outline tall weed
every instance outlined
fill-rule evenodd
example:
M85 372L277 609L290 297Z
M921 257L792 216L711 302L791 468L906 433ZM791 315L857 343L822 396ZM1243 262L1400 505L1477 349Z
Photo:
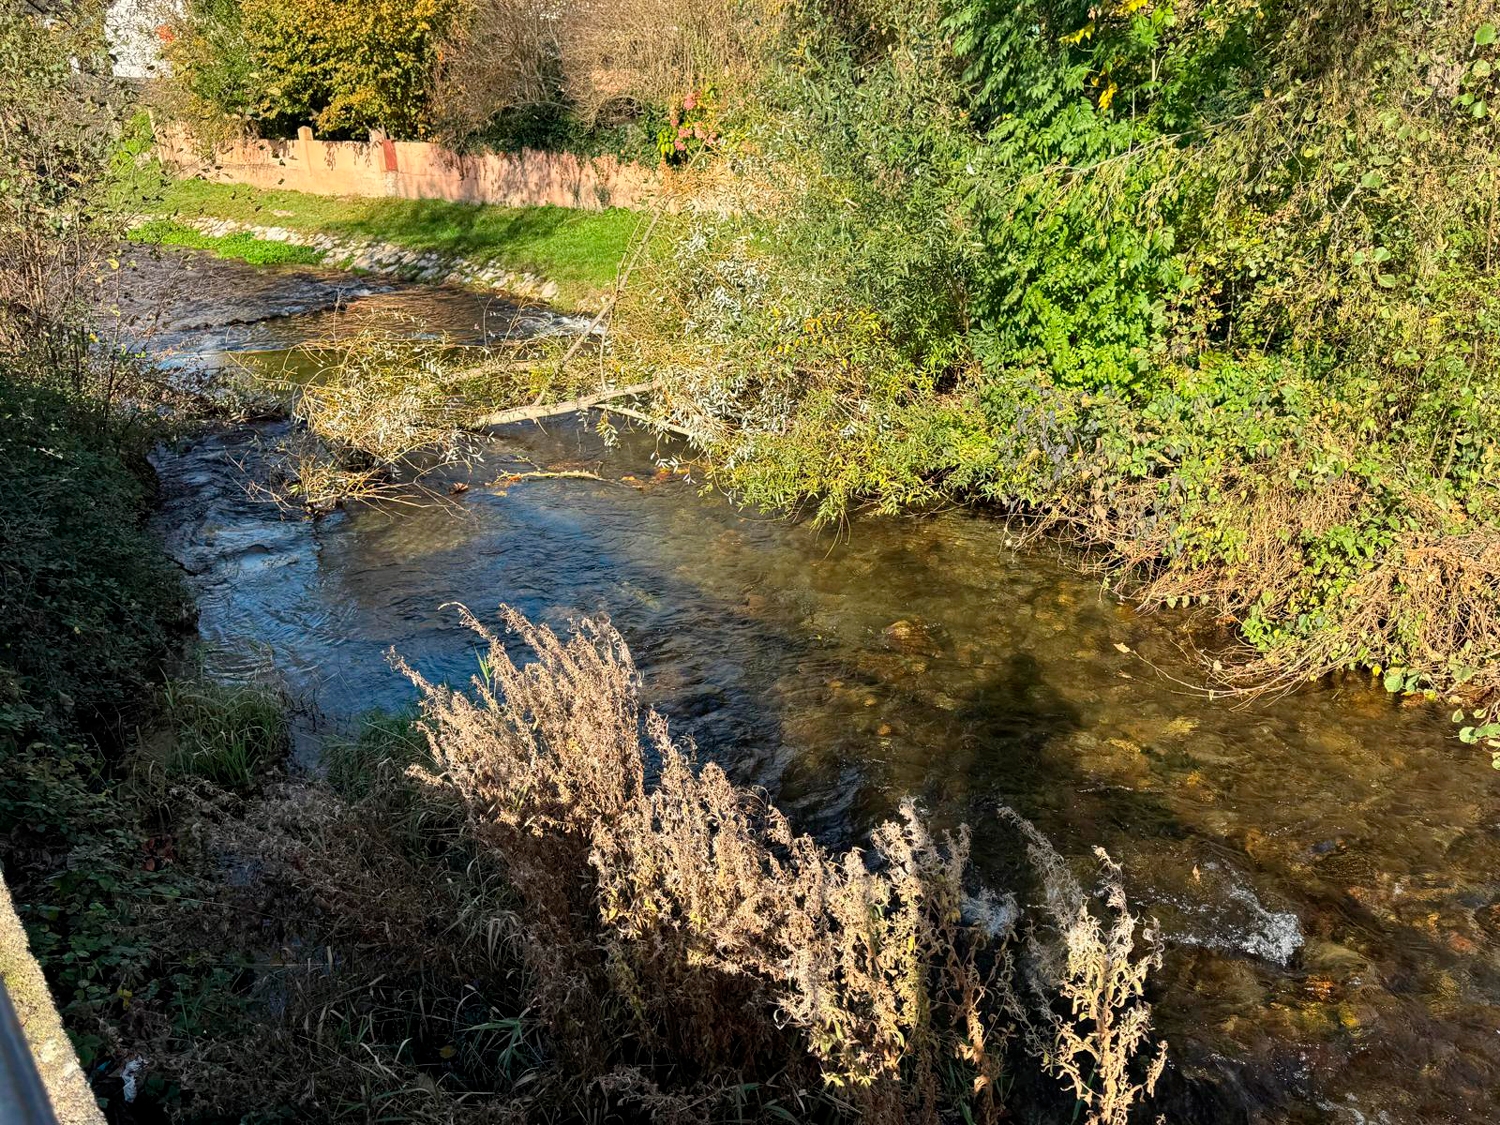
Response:
M1148 1047L1149 1007L1140 999L1155 952L1135 953L1136 922L1127 909L1116 868L1106 866L1101 901L1111 922L1102 926L1057 855L1026 827L1059 936L1020 939L1015 901L970 893L968 830L934 839L913 806L872 834L869 849L837 855L794 831L781 813L672 738L662 717L639 710L637 674L623 639L608 625L586 622L566 641L508 608L502 617L534 659L517 664L500 636L464 615L486 644L485 673L469 694L431 683L397 658L420 691L431 764L415 774L464 800L475 835L495 849L521 902L523 946L554 1040L585 1073L610 1073L617 1092L662 1098L694 1075L791 1073L811 1067L835 1099L868 1121L934 1120L957 1102L975 1120L1002 1116L1004 1078L1025 1047L1071 1087L1091 1122L1114 1125L1156 1084L1162 1055L1135 1079L1130 1064ZM641 1054L673 1064L641 1077Z

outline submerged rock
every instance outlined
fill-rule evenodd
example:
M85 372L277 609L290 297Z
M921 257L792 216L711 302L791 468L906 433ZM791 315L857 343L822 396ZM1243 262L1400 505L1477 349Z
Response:
M885 628L881 635L882 642L887 647L906 654L932 656L940 654L942 648L931 627L920 621L909 619L899 619Z

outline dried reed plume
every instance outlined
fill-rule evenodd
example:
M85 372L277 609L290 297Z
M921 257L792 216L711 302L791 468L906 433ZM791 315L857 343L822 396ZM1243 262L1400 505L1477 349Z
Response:
M792 829L783 815L710 764L696 769L691 748L674 741L660 715L640 712L638 677L625 641L609 624L584 621L567 640L506 607L501 618L536 657L525 666L515 663L500 638L463 610L465 620L489 645L483 673L468 694L430 683L397 657L393 662L418 685L434 768L417 776L460 795L478 836L497 850L524 907L527 955L557 1047L569 1062L608 1077L608 1088L661 1110L672 1099L618 1047L625 1040L696 1075L769 1069L795 1075L813 1066L837 1101L873 1122L934 1121L956 1101L977 1121L1002 1116L1000 1077L1010 1046L1028 1047L1098 1125L1117 1125L1154 1084L1165 1059L1160 1047L1142 1080L1131 1080L1131 1062L1149 1046L1150 1008L1139 999L1156 955L1134 956L1135 923L1107 857L1102 898L1111 920L1103 927L1057 854L1022 820L1059 937L1018 942L1015 900L968 895L968 829L934 839L911 804L872 834L870 850L836 855ZM1028 988L1012 987L1022 960Z

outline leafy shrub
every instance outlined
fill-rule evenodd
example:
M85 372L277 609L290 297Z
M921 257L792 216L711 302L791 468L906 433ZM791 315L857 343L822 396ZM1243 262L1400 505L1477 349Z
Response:
M828 521L863 503L887 510L977 496L1098 550L1120 588L1151 604L1205 604L1236 620L1259 653L1222 671L1234 687L1286 685L1344 667L1372 666L1401 688L1484 696L1500 689L1500 598L1494 587L1500 418L1494 188L1500 172L1487 118L1496 69L1493 4L1478 2L1403 16L1356 7L1326 17L1304 3L1083 4L889 1L832 12L797 9L758 88L759 103L736 101L726 165L736 174L733 214L690 211L668 248L655 249L616 318L622 378L661 377L663 415L703 438L719 484L753 503L813 509Z
M379 129L394 137L412 139L424 136L433 122L428 97L440 44L462 9L459 0L420 0L416 5L385 0L315 0L311 5L283 0L212 0L192 6L177 24L165 54L172 70L162 81L161 104L171 114L211 124L214 117L251 122L272 135L289 135L306 123L327 137L364 139L370 129Z
M248 128L268 136L289 136L306 123L326 136L362 139L370 127L402 140L434 136L461 147L536 148L654 158L657 131L686 95L712 86L737 91L748 90L784 22L781 4L763 0L729 0L709 8L660 0L574 4L564 14L540 0L426 0L414 7L381 0L316 0L311 8L281 0L193 0L171 26L165 53L170 67L154 84L154 103L165 118L188 123L206 147Z
M22 738L21 732L52 729L104 732L126 728L179 641L188 610L180 581L144 525L150 491L138 474L145 466L128 462L111 439L98 434L95 415L72 404L61 392L26 387L0 375L0 508L7 531L0 544L0 664L6 688L0 730Z
M164 388L120 346L110 312L127 201L119 196L121 166L132 164L127 112L109 77L99 8L82 4L65 19L47 20L7 8L0 16L0 54L7 60L0 82L0 518L6 530L0 541L0 733L23 741L39 733L108 737L126 726L173 646L187 607L179 582L144 529L153 478L144 456L163 431L155 410Z
M207 151L241 133L255 114L260 76L245 32L240 0L190 0L163 26L167 29L162 53L166 66L152 77L149 94L155 110L168 120L189 123L199 143Z
M45 382L66 389L80 404L86 400L113 406L126 388L127 367L97 343L114 337L97 313L113 292L119 263L115 256L129 202L116 197L118 163L129 117L122 94L111 80L99 5L84 3L70 10L66 19L43 19L22 6L7 5L0 13L0 356L7 377Z

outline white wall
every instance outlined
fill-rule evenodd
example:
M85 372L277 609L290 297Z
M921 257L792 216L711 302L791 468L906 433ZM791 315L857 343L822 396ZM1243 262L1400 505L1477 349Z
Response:
M145 79L153 76L163 64L161 57L161 43L156 30L179 9L175 0L113 0L106 12L106 32L114 62L114 75L129 79Z

